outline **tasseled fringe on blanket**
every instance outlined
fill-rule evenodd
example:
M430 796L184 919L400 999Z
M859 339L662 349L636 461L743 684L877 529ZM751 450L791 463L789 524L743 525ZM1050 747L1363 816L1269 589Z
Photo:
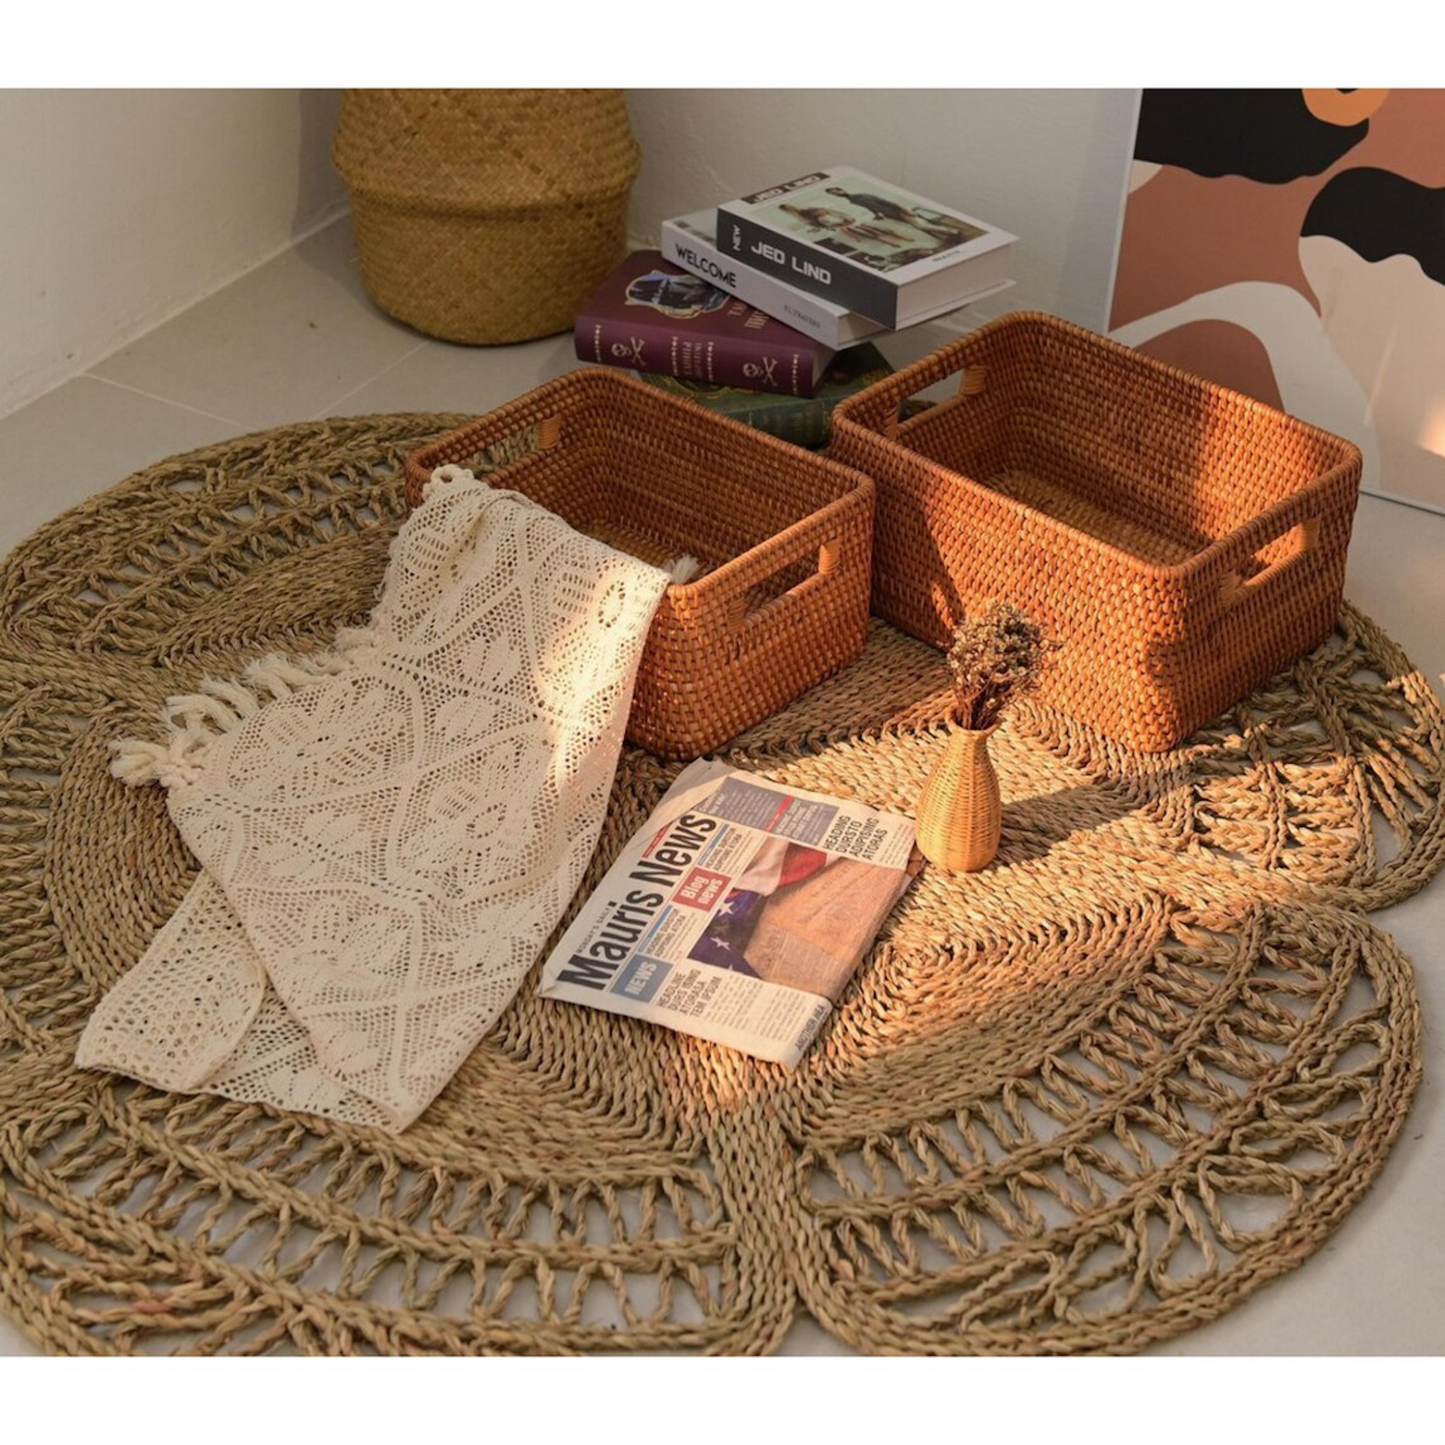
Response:
M247 685L208 678L201 681L198 692L168 698L160 715L167 739L159 743L127 738L112 743L111 775L131 787L159 783L167 789L191 785L199 780L206 751L216 738L232 731L269 701L347 671L375 644L369 627L341 629L331 650L291 660L276 652L254 662L243 672ZM489 485L464 467L448 465L435 469L423 489L424 500L441 487ZM662 568L674 585L689 582L703 569L696 558L683 554Z
M332 650L292 659L277 653L269 654L248 665L243 675L248 685L208 678L201 681L197 692L172 696L160 711L167 738L160 742L123 738L112 743L111 775L131 787L159 783L168 789L194 784L199 779L205 753L217 738L235 729L270 700L286 696L350 669L374 645L368 628L341 629Z
M169 697L160 711L166 740L123 739L112 742L111 775L131 787L159 783L167 789L195 784L200 778L204 756L212 743L256 713L264 703L345 671L371 640L367 628L341 629L332 650L291 660L278 653L260 658L244 670L245 685L209 678L202 679L197 692ZM487 486L466 468L452 465L437 468L425 485L424 498L443 487Z

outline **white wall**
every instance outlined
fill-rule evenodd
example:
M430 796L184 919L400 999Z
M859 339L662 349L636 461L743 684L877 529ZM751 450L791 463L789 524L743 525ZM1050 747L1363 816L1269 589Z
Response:
M329 149L339 101L337 91L270 90L0 90L0 415L4 415L271 256L345 207L345 190L331 168Z
M0 91L0 417L261 262L345 209L345 193L328 155L340 95L337 90ZM644 158L632 201L632 235L655 242L661 220L829 163L852 164L1018 233L1014 288L984 307L1037 307L1104 330L1138 94L1127 90L630 90L628 106Z
M655 244L661 220L831 164L849 164L1012 231L1020 237L1014 264L1015 287L997 298L997 310L1040 308L1100 331L1104 331L1138 103L1137 90L631 90L628 111L644 157L632 201L632 234Z

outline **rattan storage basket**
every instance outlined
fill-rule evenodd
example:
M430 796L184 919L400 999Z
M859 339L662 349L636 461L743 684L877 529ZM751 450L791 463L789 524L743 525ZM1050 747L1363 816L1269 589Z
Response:
M406 496L414 507L433 469L449 463L490 471L492 484L521 492L585 532L657 564L690 554L706 569L695 581L668 587L654 619L637 675L627 740L664 757L694 757L713 750L857 656L866 641L874 488L868 476L662 393L618 372L591 368L565 374L428 446L406 459Z
M1166 750L1326 637L1337 618L1362 461L1354 444L1050 315L1017 312L996 320L838 405L829 455L870 474L877 485L872 611L936 646L947 646L955 622L996 596L1019 604L1065 644L1046 674L1040 698L1143 752ZM910 419L898 420L903 401L958 374L957 392Z
M471 344L510 343L571 328L577 308L626 253L629 192L639 166L639 149L631 133L623 91L598 89L384 90L344 90L332 158L348 188L361 277L369 295L383 311L434 337Z

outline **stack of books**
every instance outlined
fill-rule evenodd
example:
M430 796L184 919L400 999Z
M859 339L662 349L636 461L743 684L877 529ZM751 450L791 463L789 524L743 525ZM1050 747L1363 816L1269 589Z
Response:
M662 248L633 253L578 310L574 331L576 354L584 361L627 368L646 381L804 446L826 445L832 409L839 400L890 373L875 340L962 307L1009 285L1012 234L848 167L831 167L704 211L662 222Z

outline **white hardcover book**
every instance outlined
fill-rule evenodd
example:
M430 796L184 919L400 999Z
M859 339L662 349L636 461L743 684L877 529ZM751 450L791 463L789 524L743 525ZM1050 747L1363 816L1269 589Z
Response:
M884 333L888 327L747 266L719 250L715 241L715 211L707 210L663 221L661 229L661 250L666 260L726 291L798 331L816 337L821 344L833 350L842 350Z
M1018 238L976 218L849 167L832 167L718 205L713 236L721 256L897 330L962 306L1010 282L1010 249Z

